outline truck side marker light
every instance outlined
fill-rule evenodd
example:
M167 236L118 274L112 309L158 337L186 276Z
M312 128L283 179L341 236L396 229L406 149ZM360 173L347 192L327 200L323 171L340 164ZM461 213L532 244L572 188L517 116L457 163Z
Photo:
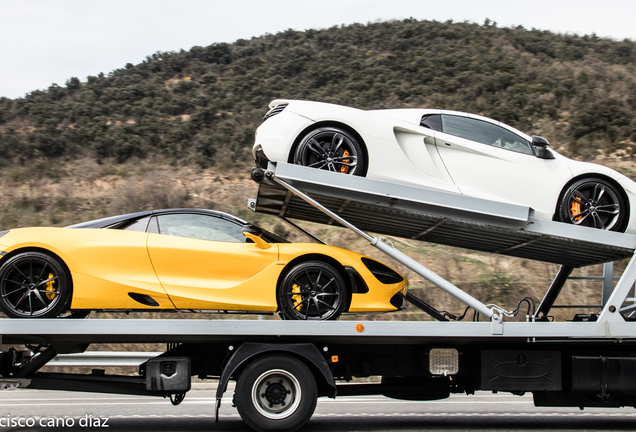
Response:
M338 355L332 355L331 358L331 363L338 363L339 359Z
M360 323L356 325L355 328L358 333L362 333L365 329L364 325Z

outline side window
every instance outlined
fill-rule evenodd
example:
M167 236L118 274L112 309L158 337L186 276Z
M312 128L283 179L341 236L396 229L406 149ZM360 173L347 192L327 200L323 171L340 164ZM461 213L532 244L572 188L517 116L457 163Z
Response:
M450 115L442 115L442 126L443 132L480 143L489 145L524 154L533 155L530 145L525 139L499 126L480 120L466 117L462 117Z
M206 240L230 242L246 242L246 238L242 233L242 226L218 217L196 214L169 214L157 216L158 227L160 234L197 239Z
M132 231L145 232L149 222L150 216L143 218L127 223L127 224L120 227L118 228L120 229Z
M422 117L420 124L422 126L431 129L435 131L442 131L442 124L441 115L437 114L433 114L431 115L426 115Z

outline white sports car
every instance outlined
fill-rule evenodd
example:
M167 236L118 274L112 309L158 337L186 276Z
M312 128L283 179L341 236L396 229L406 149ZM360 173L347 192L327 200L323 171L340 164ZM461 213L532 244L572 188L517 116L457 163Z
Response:
M636 197L636 183L612 169L599 165L571 160L548 148L548 141L541 137L528 135L495 120L472 114L447 110L421 109L364 110L324 103L293 100L274 100L257 131L253 154L258 165L266 169L268 161L282 161L350 175L356 175L533 207L536 217L615 231L636 233L636 217L631 210Z

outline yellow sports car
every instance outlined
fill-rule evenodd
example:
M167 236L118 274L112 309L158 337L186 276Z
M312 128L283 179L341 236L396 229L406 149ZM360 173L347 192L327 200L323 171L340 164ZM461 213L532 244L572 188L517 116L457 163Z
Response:
M402 307L408 284L405 278L384 264L356 253L336 247L312 243L291 243L229 214L215 211L195 209L171 209L140 212L87 222L64 228L21 228L0 232L0 309L9 317L56 317L71 311L78 315L91 310L203 310L261 312L280 312L285 319L316 320L336 319L344 312L394 311Z

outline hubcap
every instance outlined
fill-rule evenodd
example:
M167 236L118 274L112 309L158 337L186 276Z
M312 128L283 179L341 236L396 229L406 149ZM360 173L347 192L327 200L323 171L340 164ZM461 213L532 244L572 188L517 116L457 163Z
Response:
M280 369L274 369L263 373L255 382L252 388L252 401L257 411L266 418L273 419L282 419L290 416L297 410L301 400L302 395L302 391L299 383L295 376L287 371Z

